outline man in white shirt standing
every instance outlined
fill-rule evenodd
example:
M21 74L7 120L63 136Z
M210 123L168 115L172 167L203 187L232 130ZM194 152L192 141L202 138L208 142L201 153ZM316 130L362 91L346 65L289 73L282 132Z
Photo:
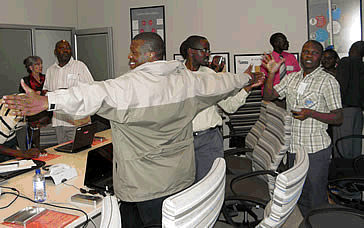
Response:
M94 81L92 76L87 67L84 63L78 60L74 60L72 56L72 51L71 46L67 40L61 40L56 43L54 53L58 61L48 68L46 72L46 77L43 89L50 91L54 91L58 89L64 89L76 86L78 86L80 82L85 83L91 83ZM90 117L82 118L80 119L75 116L70 115L61 113L54 113L52 120L52 126L56 128L56 132L58 144L73 140L74 136L75 128L88 123L91 122Z
M194 146L196 167L196 182L202 179L209 171L215 159L219 157L224 157L223 137L219 127L222 127L222 118L218 111L218 106L228 113L233 113L237 111L239 107L245 104L246 99L253 87L261 86L264 80L263 73L260 77L256 77L256 80L252 82L235 95L223 100L218 103L207 108L202 111L194 118L193 123ZM184 57L186 66L189 70L208 73L215 73L215 71L208 67L210 52L210 45L208 41L205 37L194 35L192 35L183 42L180 47L180 54ZM251 67L247 70L250 71Z

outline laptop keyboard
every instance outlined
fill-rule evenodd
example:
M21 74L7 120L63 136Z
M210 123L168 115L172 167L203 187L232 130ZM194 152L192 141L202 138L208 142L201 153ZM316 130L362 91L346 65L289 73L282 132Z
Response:
M58 147L58 149L69 150L71 150L73 147L73 143L68 143L70 144L61 145L63 146Z

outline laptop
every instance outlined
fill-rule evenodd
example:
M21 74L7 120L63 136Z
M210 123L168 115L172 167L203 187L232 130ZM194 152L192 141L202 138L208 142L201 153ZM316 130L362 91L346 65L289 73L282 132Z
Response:
M84 125L77 128L76 129L74 140L68 143L54 148L56 151L70 153L76 153L88 148L90 148L93 142L93 139L96 132L96 123L92 123L90 124Z
M89 151L87 157L85 172L84 181L84 186L89 187L87 188L95 189L98 193L102 194L106 191L113 194L113 183L112 179L113 173L113 149L112 142L103 146Z

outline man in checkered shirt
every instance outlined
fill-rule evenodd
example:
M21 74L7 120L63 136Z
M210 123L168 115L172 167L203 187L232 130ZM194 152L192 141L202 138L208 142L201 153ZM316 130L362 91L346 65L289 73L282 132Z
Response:
M298 204L303 216L306 216L309 210L318 205L328 203L326 190L328 179L328 171L332 149L331 140L327 132L328 124L332 124L337 125L342 123L343 117L342 107L339 84L333 76L325 72L320 66L321 56L322 58L323 47L318 41L310 40L303 45L301 55L301 62L302 70L298 72L294 72L288 75L278 84L273 87L273 76L280 66L285 61L283 59L277 63L270 55L265 55L263 65L268 69L269 73L265 82L263 100L271 100L277 98L282 99L286 96L287 104L287 110L293 114L292 137L288 158L289 165L292 166L295 156L295 152L298 147L303 147L308 154L310 165L302 193L300 198Z

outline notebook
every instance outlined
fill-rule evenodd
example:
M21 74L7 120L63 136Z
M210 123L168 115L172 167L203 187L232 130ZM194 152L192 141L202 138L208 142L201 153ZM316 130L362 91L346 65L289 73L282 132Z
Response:
M112 178L113 174L113 149L112 142L103 146L89 151L88 154L86 164L84 180L84 185L92 189L95 189L97 192L103 194L108 188L108 192L113 193L113 183Z
M83 126L76 128L76 130L74 140L66 144L64 144L58 147L54 148L56 151L70 153L76 153L91 147L95 133L96 133L96 123L92 123L92 124L83 125Z
M0 174L0 185L5 184L7 180L8 180L19 175L23 174L36 169L40 169L42 167L47 163L43 161L33 160L33 161L36 165L26 169L23 169L12 171L1 173Z

